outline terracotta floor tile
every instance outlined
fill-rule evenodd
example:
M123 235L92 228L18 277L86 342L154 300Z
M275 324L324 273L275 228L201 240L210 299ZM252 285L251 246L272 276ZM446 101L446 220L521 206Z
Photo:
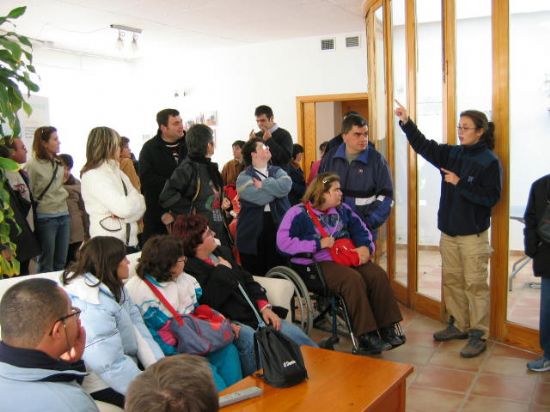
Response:
M427 364L434 351L433 349L416 346L409 346L406 344L392 350L382 353L381 357L386 360L394 361L398 362L409 363L416 365L423 365Z
M472 390L472 394L517 401L529 402L531 400L536 382L533 380L526 377L509 377L491 374L481 374L476 382L475 382Z
M415 386L432 388L465 393L470 387L475 377L474 373L459 371L455 369L450 369L431 366L426 366L419 374L414 384Z
M539 383L536 387L534 397L534 402L540 405L542 405L546 406L550 408L550 383Z
M550 407L545 405L543 405L533 404L531 408L530 412L548 412L550 411Z
M453 412L458 411L463 400L463 395L454 393L424 388L418 388L413 385L407 390L406 412L424 412L428 411L447 412Z
M501 412L529 412L529 404L493 398L489 398L480 396L471 396L466 402L466 403L462 409L462 412L496 411Z
M455 351L450 351L439 348L430 359L429 365L438 366L449 368L454 368L460 370L476 372L480 370L481 365L485 361L486 355L483 354L474 358L463 358Z
M528 360L536 359L538 356L537 354L527 351L503 344L497 342L496 341L491 354L494 355L503 356Z
M526 359L516 358L494 355L491 354L487 360L482 366L481 370L485 373L492 373L501 375L512 376L525 377L532 380L538 380L537 374L530 373L526 367Z
M406 333L407 342L406 343L407 345L428 347L431 348L435 348L439 346L439 342L433 341L433 332L429 331L418 331L413 328L407 328Z
M539 378L540 382L550 383L550 372L546 372L540 373L533 372L533 374L536 374L540 376Z

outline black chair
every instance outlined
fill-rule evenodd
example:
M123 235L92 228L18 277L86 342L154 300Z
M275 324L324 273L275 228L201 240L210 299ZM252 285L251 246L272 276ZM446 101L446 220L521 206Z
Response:
M265 276L269 277L282 278L292 281L295 287L295 296L291 306L294 310L292 314L292 320L300 325L306 333L310 334L313 327L330 332L331 336L320 341L319 346L323 348L333 350L335 344L339 342L339 335L349 335L352 342L352 353L359 353L359 343L353 332L350 318L343 298L328 289L321 268L317 262L307 265L299 265L290 261L289 266L278 266L271 269ZM330 326L328 330L322 326L328 316L330 320ZM340 319L344 321L345 331L339 328ZM295 257L306 257L311 259L311 255L305 256L301 255Z

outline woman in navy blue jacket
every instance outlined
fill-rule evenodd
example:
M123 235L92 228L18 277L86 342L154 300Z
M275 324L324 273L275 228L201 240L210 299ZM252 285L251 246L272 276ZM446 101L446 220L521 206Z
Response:
M407 110L398 102L396 114L412 148L429 162L440 170L442 178L440 203L438 213L438 227L441 232L440 249L442 260L443 297L446 310L450 316L447 328L434 333L434 340L439 341L470 338L467 344L460 352L462 357L475 357L486 349L485 341L488 335L489 311L488 260L492 251L488 237L491 209L499 200L501 192L501 170L499 161L492 151L494 147L494 126L481 111L469 110L461 113L457 128L460 145L439 144L435 141L426 139L408 115Z

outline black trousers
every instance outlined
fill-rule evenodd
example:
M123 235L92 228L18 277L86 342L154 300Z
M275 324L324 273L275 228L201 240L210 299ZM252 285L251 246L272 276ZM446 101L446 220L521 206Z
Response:
M278 252L276 246L276 239L277 227L273 220L272 216L270 212L264 212L262 226L262 230L257 242L257 254L248 254L240 252L241 262L242 266L248 271L254 275L258 275L263 276L272 268L279 265L285 265L286 261Z

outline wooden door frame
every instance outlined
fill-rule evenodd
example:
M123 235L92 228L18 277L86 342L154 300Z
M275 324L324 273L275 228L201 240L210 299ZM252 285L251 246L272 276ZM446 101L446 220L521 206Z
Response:
M322 95L296 96L298 143L304 147L304 154L302 167L307 177L308 176L311 163L317 159L316 128L316 112L315 103L337 102L341 102L359 100L364 100L368 102L368 93L347 93L345 94L328 94Z

